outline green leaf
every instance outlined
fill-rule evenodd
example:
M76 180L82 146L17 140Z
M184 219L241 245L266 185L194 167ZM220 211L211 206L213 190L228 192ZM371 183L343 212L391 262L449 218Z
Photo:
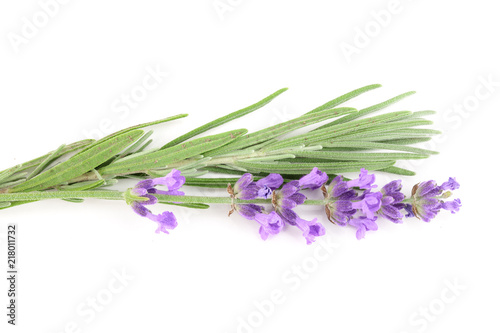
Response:
M63 198L65 199L60 199L68 202L77 203L83 203L84 201L84 199L80 198Z
M244 136L238 139L226 146L206 154L206 156L215 156L228 153L266 141L295 130L307 126L320 122L324 120L356 112L357 110L353 108L337 108L317 112L313 114L307 114L299 117L264 129ZM266 151L268 146L264 146ZM269 145L273 146L274 144Z
M146 133L138 140L132 145L129 147L122 153L116 158L119 159L124 157L131 153L136 152L136 149L139 149L139 145L140 147L153 133L153 131L151 130ZM151 142L153 140L151 140L147 142Z
M381 87L381 85L379 84L372 84L352 91L334 99L318 107L307 113L308 114L309 114L322 111L328 109L334 108L339 105L360 95L371 90Z
M79 176L93 169L119 153L124 149L135 142L144 132L141 130L133 130L120 135L115 136L111 139L104 141L78 153L66 161L51 168L29 180L10 189L10 192L17 192L31 190L38 190L45 189L70 180Z
M356 148L379 149L390 150L411 152L418 154L438 154L438 152L419 148L406 146L402 144L386 143L375 142L361 141L331 141L333 142L323 144L323 147L329 148L348 147Z
M190 186L202 187L215 188L226 188L228 184L229 183L234 184L239 178L240 177L235 177L213 178L202 178L186 177L186 180L185 185Z
M436 130L430 129L424 129L408 128L406 129L401 129L388 131L362 132L349 134L344 136L335 138L335 140L345 140L352 141L350 140L365 141L378 141L398 139L418 138L424 136L441 134L441 132Z
M129 127L110 134L104 137L90 145L81 152L80 153L84 152L89 149L93 148L95 146L107 141L115 138L124 134L130 133L142 128L171 121L181 118L187 117L189 114L179 114L177 115L158 120L150 122L140 124Z
M66 145L64 144L48 155L47 158L37 166L27 178L27 180L28 180L39 174L44 169L53 161L55 160L54 156L59 156L60 152L63 150Z
M287 164L283 163L269 163L247 162L237 162L237 166L242 166L250 172L255 172L253 171L268 173L293 174L300 174L304 175L310 172L315 167L328 174L332 173L353 172L358 172L362 168L369 170L377 170L386 168L393 165L396 161L358 161L354 162L335 162L313 163L291 163Z
M192 140L188 142L182 143L172 147L161 150L157 150L149 153L142 153L138 156L131 155L125 159L117 161L99 170L102 175L109 175L128 174L140 172L146 172L151 169L165 168L172 164L206 152L224 145L234 140L241 135L245 134L248 131L245 129L241 129Z
M391 166L386 168L378 170L379 171L387 172L389 173L407 176L412 176L416 175L416 173L410 170L394 166Z
M53 152L49 152L49 153L29 161L15 166L0 172L0 181L15 174L15 173L23 171L30 168L36 167L45 160L51 155L53 155L52 158L55 159L79 149L83 148L89 145L96 140L90 139L85 139L87 140L82 140L65 146L59 153L55 154Z
M346 135L355 133L372 128L378 125L385 126L389 126L389 124L382 124L389 121L403 117L409 114L409 111L400 111L385 114L365 119L357 120L344 124L340 124L326 128L317 131L315 130L283 140L271 145L267 146L262 150L267 151L273 151L277 149L281 149L286 147L302 145L322 144L322 142L327 142L336 137L345 137Z
M383 153L345 152L323 151L306 151L302 152L297 152L295 156L301 157L312 158L316 158L329 160L344 161L353 161L357 160L362 161L375 161L380 160L385 161L389 160L412 159L423 159L428 157L428 155L421 154L407 153Z
M395 139L380 141L380 143L388 144L401 145L406 145L419 143L424 142L431 140L431 137L417 137L411 138L413 137L406 137L408 138L403 138ZM433 153L430 154L437 153L439 153L438 152L428 151ZM377 143L379 142L374 142Z
M175 139L161 147L160 149L165 149L176 145L204 132L241 117L257 110L264 106L270 102L275 98L287 90L289 88L284 88L279 90L260 101L252 105L224 116L216 119L185 134Z
M329 123L322 126L316 129L317 130L344 123L348 122L366 115L383 109L415 93L413 90L409 92L405 93L375 105L360 110L355 114L348 115Z
M102 179L101 180L93 181L89 181L77 183L70 185L60 186L59 188L60 190L69 191L82 191L92 189L99 187L100 187L106 184L106 180Z

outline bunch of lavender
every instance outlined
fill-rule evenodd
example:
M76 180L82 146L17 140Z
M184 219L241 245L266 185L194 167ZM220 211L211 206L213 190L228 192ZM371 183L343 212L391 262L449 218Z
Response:
M221 188L237 181L239 176L256 178L260 193L257 198L245 200L274 200L274 213L270 214L260 211L255 220L263 225L272 217L278 226L278 219L306 231L313 228L319 234L323 229L315 222L300 220L295 214L292 206L308 203L299 191L307 187L301 177L314 169L333 175L364 169L403 175L414 175L414 172L395 166L397 160L426 158L435 152L410 145L429 140L430 136L441 132L431 129L414 127L433 123L423 118L434 111L397 111L374 116L369 114L383 109L414 93L409 92L372 106L359 109L340 105L381 85L369 85L342 95L294 119L251 133L241 129L213 135L198 137L203 133L261 108L286 90L282 89L252 105L210 122L172 140L159 148L150 149L152 131L145 132L143 128L188 116L183 114L121 130L98 140L84 140L62 146L42 156L0 172L0 210L50 198L55 198L78 203L89 197L116 200L125 198L122 192L104 189L126 179L140 179L153 187L139 187L127 195L142 197L131 201L136 212L152 217L145 206L173 193L152 195L159 179L182 172L185 185ZM207 202L194 202L162 200L166 203L195 208L207 208ZM324 190L325 195L330 196L343 184L338 178ZM372 193L357 195L353 205L374 201ZM234 186L232 200L242 200L243 180ZM341 225L343 220L334 206L328 207L330 219ZM234 209L241 213L249 210L258 211L257 203L247 202L250 206L234 205ZM367 213L366 218L352 219L350 223L367 224L373 219ZM282 180L287 182L281 189L277 176L269 173L279 174ZM268 177L273 178L273 182L262 187ZM415 205L415 216L424 216ZM275 198L262 197L264 190ZM218 174L234 175L231 177L213 177ZM163 219L172 219L171 214L163 214ZM268 226L262 229L272 233Z

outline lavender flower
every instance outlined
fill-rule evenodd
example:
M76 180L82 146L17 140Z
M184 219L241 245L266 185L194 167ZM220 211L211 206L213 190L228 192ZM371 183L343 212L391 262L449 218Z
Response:
M356 213L357 209L361 209L368 217L373 218L375 212L380 208L381 202L380 203L381 195L370 192L370 189L377 186L373 185L375 178L375 174L368 174L367 170L362 168L358 178L348 181L344 181L342 176L338 176L334 178L328 187L323 189L323 194L327 200L325 208L329 220L344 227L348 222ZM356 187L367 190L360 197L353 188Z
M277 174L271 174L261 179L256 182L253 181L253 175L249 173L245 173L235 184L233 191L234 197L239 199L246 200L250 200L258 198L269 198L274 190L280 187L283 183L283 179L281 175Z
M445 182L440 186L433 180L426 181L415 185L412 191L412 213L418 218L428 222L436 216L441 209L449 210L453 213L457 212L461 206L460 198L455 200L446 202L442 200L448 198L453 193L445 190L453 190L458 189L460 185L456 182L455 178L450 177L448 181Z
M321 236L325 234L325 229L323 225L317 222L317 218L310 221L301 219L292 209L301 204L306 200L306 196L299 192L301 188L300 181L294 180L284 185L281 190L274 191L273 201L273 205L278 215L289 224L297 227L302 231L308 245L314 242L316 237ZM306 177L311 177L308 182L309 183L304 182L303 185L311 185L318 184L317 179L320 179L321 175L313 170L317 176L306 175Z
M312 244L310 243L314 242L316 237L321 236L325 234L325 230L324 226L320 223L318 223L316 218L310 221L299 218L297 218L295 222L297 227L302 231L303 231L303 236L305 237L307 244Z
M264 209L264 207L254 204L237 204L236 206L235 204L235 209L239 214L247 219L251 220L255 220L255 218L256 214L261 213Z
M283 221L277 213L273 211L269 214L257 213L254 218L260 225L259 232L263 240L265 240L272 234L274 235L279 233L283 229L284 225Z
M184 195L184 192L178 190L185 182L185 177L181 176L180 171L174 169L164 177L143 180L137 183L135 187L126 192L127 203L129 203L134 211L141 216L149 218L149 219L158 223L157 233L163 232L169 234L168 230L174 229L177 225L177 220L172 212L166 211L157 215L153 214L149 209L144 206L148 205L152 205L158 202L156 197L150 194L179 195ZM162 185L167 187L167 191L159 190L154 187L158 185Z
M328 187L323 189L323 193L327 202L325 209L329 220L334 223L345 226L351 217L356 213L356 209L353 208L351 201L357 197L357 193L346 183L348 182L342 180L342 176L336 176L332 181Z
M359 197L359 201L352 202L352 208L360 210L367 218L372 219L375 217L375 213L381 208L382 203L381 198L382 200L382 193L378 192L373 193L373 192L366 191Z
M267 176L259 180L255 183L259 189L258 190L258 197L260 198L264 198L266 199L271 197L272 196L272 192L280 187L283 183L283 178L280 174L272 173Z
M377 186L378 185L374 185L375 179L375 175L373 174L368 174L367 170L363 168L361 168L359 177L356 179L349 181L347 181L347 186L352 188L353 187L359 187L357 188L368 190L372 188L376 188Z
M253 181L253 175L249 173L245 173L234 185L233 193L234 197L239 199L248 200L256 199L258 196L258 192L259 188Z
M320 171L317 167L314 167L312 171L308 174L304 176L299 179L299 187L302 189L308 189L314 190L319 188L328 181L328 175L324 172Z
M359 240L365 237L365 234L367 230L372 230L374 231L378 229L378 225L376 223L377 217L371 218L366 217L364 216L360 216L349 220L349 225L353 226L357 228L356 235L357 239Z
M387 189L383 189L383 192L371 192L371 189L378 186L374 185L375 179L375 174L368 174L367 169L361 169L359 178L348 181L344 181L341 176L336 176L328 187L323 189L323 193L327 202L325 209L329 220L334 223L344 226L348 224L357 227L357 232L356 234L358 239L363 238L367 230L377 230L378 228L375 222L377 218L375 215L382 207L384 194ZM353 188L356 187L366 190L360 196ZM355 216L360 211L362 215Z
M380 193L382 194L381 203L381 208L377 212L378 215L387 219L395 223L401 223L404 216L401 210L405 208L406 204L402 203L405 197L401 190L402 189L401 180L395 180L387 184L381 189Z
M293 180L283 186L281 190L274 191L275 195L273 197L273 205L279 215L287 222L291 225L295 225L298 218L298 215L292 209L301 204L306 200L306 196L298 191L300 191L299 181Z

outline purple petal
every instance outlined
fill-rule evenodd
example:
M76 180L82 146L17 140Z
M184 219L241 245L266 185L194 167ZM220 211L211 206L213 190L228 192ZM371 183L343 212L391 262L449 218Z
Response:
M375 181L375 175L373 174L368 174L368 172L366 169L362 168L360 172L359 178L347 182L347 186L352 188L353 187L358 187L361 189L369 189L377 187L377 185L372 185Z
M366 193L361 201L353 202L351 206L355 209L360 209L368 218L372 218L374 217L374 213L378 211L380 209L381 205L381 200L382 194L379 192L375 193Z
M279 203L279 207L285 209L292 209L296 207L297 205L297 203L293 200L289 198L282 198Z
M248 185L252 183L253 179L253 175L249 173L244 173L238 181L236 181L234 188L234 192L237 193L242 192L240 191L248 186Z
M261 179L256 182L257 186L261 187L265 187L266 186L272 190L275 190L279 188L283 183L283 178L280 174L272 173L267 176Z
M452 201L450 201L442 203L441 208L451 211L451 213L455 213L458 212L460 207L461 207L461 203L460 199L457 198Z
M236 194L236 198L244 200L252 200L257 198L258 197L259 187L254 184L250 184L244 188L240 188L242 189Z
M264 214L260 213L255 215L255 219L261 226L259 230L262 240L266 240L270 234L278 234L283 228L284 224L282 218L274 211L269 214Z
M325 234L325 230L324 226L320 223L318 223L316 218L310 221L299 218L297 218L296 223L297 227L302 231L303 231L303 236L305 237L307 244L312 244L310 243L314 242L316 237L321 236Z
M244 217L250 220L254 220L256 214L262 212L264 208L261 206L254 204L239 204L241 205L236 205L236 209L239 214Z
M155 193L165 195L170 195L183 196L186 194L183 191L173 190L166 191L158 190L155 189Z
M179 170L173 169L164 177L162 177L153 179L153 185L162 185L166 186L169 190L176 190L180 188L185 182L185 177L181 176L181 172Z
M162 232L167 234L170 233L166 230L171 230L175 228L178 224L174 214L172 212L166 211L156 216L155 215L155 219L158 224L158 229L154 232L158 233Z
M404 207L404 208L407 213L407 214L404 216L408 218L415 217L414 213L413 212L412 205L410 204L406 204Z
M153 181L153 179L146 179L138 182L135 186L135 188L142 188L147 190L148 189L152 188L154 186Z
M306 189L308 188L314 190L319 188L328 181L328 175L325 173L321 171L316 167L314 167L312 171L308 174L299 179L299 184L300 188Z
M299 181L295 180L293 180L283 186L280 192L283 197L288 197L296 193L300 190L299 183Z
M298 218L298 216L292 209L284 208L277 212L283 219L285 221L291 225L295 225Z
M448 181L444 182L441 186L441 189L445 191L446 190L454 190L459 189L460 185L459 184L454 177L450 177Z
M296 193L288 197L289 199L293 200L296 204L297 205L303 204L307 198L304 194L300 193Z
M376 217L372 219L362 216L360 217L354 218L349 221L349 224L357 228L356 236L358 240L364 238L367 230L376 230L378 229L378 225L376 223Z
M269 187L265 185L262 187L260 187L257 193L257 194L259 198L263 198L267 199L271 197L272 195L273 190ZM258 184L257 185L258 187Z

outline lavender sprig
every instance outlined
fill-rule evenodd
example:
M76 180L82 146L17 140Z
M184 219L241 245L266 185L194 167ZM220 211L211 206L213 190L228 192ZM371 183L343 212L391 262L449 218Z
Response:
M180 170L188 177L187 184L214 184L206 181L199 181L192 178L207 173L249 173L261 177L271 173L279 173L288 179L307 174L314 166L331 175L358 170L362 168L409 175L414 172L394 166L397 160L425 158L437 152L408 146L409 144L427 140L430 136L440 132L429 129L415 129L414 127L432 123L420 117L433 112L413 113L409 111L400 111L369 117L370 113L380 110L414 93L405 93L383 102L360 110L340 105L363 93L373 90L381 85L370 85L350 92L332 100L319 107L296 118L249 134L243 129L192 139L195 136L257 110L287 90L283 88L252 105L215 120L173 140L159 148L147 149L152 140L148 139L152 132L145 132L142 128L179 119L188 116L183 114L121 130L97 141L86 140L63 146L43 156L0 172L0 193L14 193L36 191L93 189L111 185L116 181L131 177L145 179L164 176L174 169ZM306 126L317 124L325 121L331 122L298 135L293 132ZM15 206L19 203L2 204L3 208ZM386 152L370 152L383 149ZM282 136L291 133L287 139Z
M230 214L235 211L260 225L259 232L264 240L290 226L298 228L309 244L325 233L325 228L317 219L307 220L300 217L296 210L302 205L319 205L324 207L328 220L341 226L354 226L357 230L357 237L362 239L367 231L378 229L377 220L382 217L398 224L406 217L414 216L428 222L442 209L457 212L461 205L460 199L445 201L458 186L453 178L439 186L432 180L415 185L412 197L406 199L401 192L401 181L393 181L376 191L375 178L368 170L413 176L413 171L400 168L395 165L398 160L426 158L436 152L409 145L427 140L439 131L416 127L433 123L421 117L434 113L430 111L413 112L397 111L371 116L373 112L381 110L413 94L408 92L375 105L359 109L340 105L381 85L369 85L340 96L296 118L250 133L244 128L217 134L194 138L225 123L255 111L267 104L287 89L281 89L258 102L210 122L172 140L159 148L149 149L152 131L145 132L142 128L179 119L188 115L182 114L124 129L98 140L85 140L61 146L45 155L0 172L0 210L41 200L55 198L77 203L86 198L127 201L135 212L158 223L157 232L167 233L178 225L175 216L169 211L156 215L148 208L157 203L204 209L213 203L230 204ZM187 196L178 189L183 185L214 187L227 187L229 197L203 197ZM124 192L101 189L130 178L141 180L135 187ZM324 200L309 200L302 190L318 191L324 195ZM339 174L361 170L359 177L352 180L345 179ZM213 178L214 173L234 174L239 178ZM312 126L299 134L294 131ZM205 174L212 174L210 178L198 178ZM328 185L328 174L334 177ZM156 186L165 186L165 191Z

